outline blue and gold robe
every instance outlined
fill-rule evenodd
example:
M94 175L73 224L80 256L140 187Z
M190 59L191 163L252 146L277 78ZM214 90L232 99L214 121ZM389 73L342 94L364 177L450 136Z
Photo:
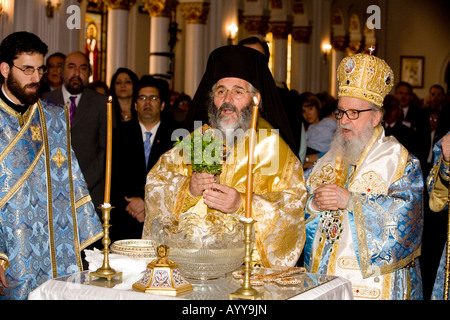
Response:
M336 275L349 279L352 283L354 299L422 299L422 284L418 259L421 249L423 222L423 180L419 160L413 156L393 137L385 137L383 127L378 126L355 166L345 166L333 149L319 160L312 169L306 172L307 186L309 195L305 212L306 224L305 265L310 272ZM323 183L334 183L352 192L350 199L345 210L316 212L311 210L309 204L316 188Z
M69 122L67 110L62 106L43 101L39 101L33 105L22 115L16 112L5 103L0 100L0 223L0 261L6 269L6 277L9 287L4 289L7 299L26 299L30 292L48 279L80 271L82 270L81 250L101 238L103 234L100 220L95 212L86 184L73 151L70 146L70 128L65 124Z
M435 145L433 149L434 156L433 167L427 178L427 186L430 197L429 202L430 209L435 212L440 212L447 209L448 211L449 192L450 168L449 163L443 162L441 139ZM445 271L447 243L443 251L437 273L432 293L431 300L440 300L444 299Z

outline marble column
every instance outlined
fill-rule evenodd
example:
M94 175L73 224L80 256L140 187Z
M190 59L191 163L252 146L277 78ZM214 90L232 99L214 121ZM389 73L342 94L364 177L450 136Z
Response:
M110 83L111 78L118 68L123 67L127 67L127 50L128 46L127 42L128 28L128 14L130 9L136 2L136 0L103 0L108 7L107 47L106 54L107 52L106 82Z
M180 7L183 18L186 20L186 31L185 66L185 93L193 97L202 78L206 66L207 60L206 45L205 41L206 35L206 22L208 15L210 6L210 2L180 2Z
M38 20L47 19L45 12L45 4L39 4L34 1L32 2L24 0L13 0L13 7L9 14L10 16L9 18L13 20L13 31L21 30L31 32L35 32L35 19L38 18L40 19ZM34 13L40 11L41 17L35 17L36 13ZM2 5L6 7L6 3ZM12 18L11 16L12 12Z
M293 41L292 52L291 79L291 89L296 90L300 93L307 91L309 91L308 75L309 65L309 44L311 35L312 27L310 26L296 26L292 28L292 37Z
M330 43L331 25L331 0L315 0L310 2L311 14L310 18L314 23L314 27L312 30L310 44L310 68L309 79L310 85L309 91L316 93L321 91L325 91L329 92L329 66L327 63L323 63L323 56L322 45L325 43Z
M286 83L287 77L287 39L292 27L292 22L283 21L279 22L269 22L270 30L273 35L273 47L272 51L273 71L273 75L276 82L282 83Z
M149 74L158 77L163 78L169 81L172 77L170 69L170 66L173 55L170 51L169 40L170 35L169 33L169 29L171 18L175 13L177 2L176 0L144 0L145 6L149 13L151 18L150 23L150 42L149 65Z

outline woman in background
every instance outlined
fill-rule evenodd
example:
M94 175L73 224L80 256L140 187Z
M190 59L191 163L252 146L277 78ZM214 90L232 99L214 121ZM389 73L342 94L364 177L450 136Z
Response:
M304 168L306 169L312 166L314 162L329 150L331 141L332 141L337 125L336 119L334 117L335 104L322 104L318 97L310 92L304 92L299 97L303 112L303 117L306 122L306 137L307 149L304 164Z
M137 98L137 88L139 80L138 76L134 72L129 69L125 68L119 68L113 76L111 81L110 90L110 94L113 100L113 104L116 114L116 122L118 127L122 123L128 121L136 117L135 103Z

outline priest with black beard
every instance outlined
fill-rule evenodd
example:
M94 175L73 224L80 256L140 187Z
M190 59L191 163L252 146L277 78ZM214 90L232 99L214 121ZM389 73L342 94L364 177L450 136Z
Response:
M40 79L46 71L44 64L44 57L47 52L47 46L36 35L26 32L16 32L6 37L0 45L0 70L2 83L0 93L0 267L0 299L26 299L31 291L49 279L81 271L82 267L81 250L102 237L103 229L94 207L78 163L70 144L70 127L67 123L69 116L68 111L62 106L39 100Z
M227 156L223 162L221 174L215 176L206 172L193 172L192 165L181 158L178 146L163 155L147 176L146 193L146 215L143 233L143 238L150 238L152 222L155 218L168 212L178 216L187 212L194 213L201 217L213 213L222 214L224 220L233 215L245 216L248 152L248 142L254 98L258 101L260 110L256 128L256 137L252 206L252 217L255 221L255 240L252 255L253 264L269 268L284 266L294 266L299 258L305 241L304 220L304 209L306 194L302 165L300 161L290 148L290 144L294 141L275 83L263 54L253 49L241 46L226 46L214 50L209 57L206 70L194 97L185 121L186 128L197 133L205 129L201 125L208 124L215 131L215 138L226 141Z

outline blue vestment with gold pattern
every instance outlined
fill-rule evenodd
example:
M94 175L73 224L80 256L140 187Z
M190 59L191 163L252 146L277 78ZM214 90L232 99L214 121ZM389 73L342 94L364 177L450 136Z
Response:
M450 165L443 160L442 153L442 138L435 145L433 149L434 156L433 167L427 178L427 186L430 197L429 204L431 211L440 212L447 209L448 211L449 191L448 186L450 178ZM431 298L433 300L440 300L444 299L445 273L446 256L447 244L445 245L437 272ZM450 135L450 132L446 133Z
M314 167L305 173L309 197L305 211L306 224L305 265L310 272L336 275L349 279L352 283L354 299L423 299L422 282L418 260L421 250L423 223L423 180L419 160L413 156L393 137L385 137L383 127L378 126L355 166L345 166L337 151L331 150L316 162ZM345 210L316 212L310 208L309 203L316 188L323 183L334 183L352 192L350 199Z
M0 187L0 261L6 268L5 272L8 285L4 290L7 295L2 298L11 299L26 299L29 293L38 286L49 279L81 271L82 267L81 250L101 238L103 229L90 197L86 184L73 151L70 146L70 129L66 124L69 120L66 107L45 101L39 101L33 105L21 116L0 99Z

